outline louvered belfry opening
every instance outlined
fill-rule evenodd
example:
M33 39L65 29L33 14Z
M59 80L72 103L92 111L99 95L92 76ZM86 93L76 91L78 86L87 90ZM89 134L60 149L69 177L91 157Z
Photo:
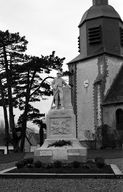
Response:
M93 5L108 5L108 0L93 0Z
M96 26L98 27L89 28L88 31L88 43L91 45L96 44L100 44L102 41L102 37L101 26Z
M123 48L123 28L120 28L120 43Z

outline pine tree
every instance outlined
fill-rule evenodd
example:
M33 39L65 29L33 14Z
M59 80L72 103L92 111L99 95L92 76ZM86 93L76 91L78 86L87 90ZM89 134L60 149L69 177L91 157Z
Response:
M39 110L32 106L31 103L37 102L40 101L41 97L44 95L50 96L52 93L50 85L47 81L47 79L52 78L54 78L50 76L43 78L45 72L45 74L50 74L50 73L53 69L56 70L62 67L63 62L65 58L61 58L61 59L57 56L55 56L55 52L52 52L52 54L48 56L34 57L28 57L27 62L20 66L18 66L18 73L20 74L18 84L15 89L15 93L17 96L19 109L23 111L23 112L19 119L18 124L20 128L21 126L21 145L20 147L22 152L24 149L25 139L26 135L27 121L30 120L34 122L36 121L33 121L40 118L45 114L40 114Z
M3 79L1 79L1 87L0 85L2 100L4 99L5 95L2 91L5 88L7 95L7 100L6 105L4 101L3 106L4 110L5 126L7 123L7 118L5 114L5 107L8 106L9 110L9 121L10 129L12 132L12 139L14 147L15 148L16 148L16 144L17 136L15 129L14 117L13 108L15 105L15 101L13 97L13 87L17 85L16 84L17 82L15 81L16 77L15 69L16 65L20 64L23 60L23 53L26 49L26 46L28 42L25 39L25 37L20 37L19 33L9 33L8 29L7 31L3 32L4 31L0 31L0 64L1 74L3 77Z
M62 65L65 58L60 58L56 56L54 50L51 55L38 57L26 55L25 53L27 46L27 41L24 36L22 37L17 33L11 33L8 31L4 32L0 31L0 77L1 75L0 81L1 103L3 107L6 131L6 139L9 135L9 127L12 134L12 138L11 140L13 144L15 151L19 151L19 147L23 151L24 149L26 133L27 123L29 121L35 122L39 119L45 114L41 114L39 110L35 108L32 104L39 101L43 95L51 96L52 92L50 88L50 85L47 80L54 77L49 76L51 71L61 69ZM18 124L19 129L16 128L14 120L14 107L18 107L22 112L21 116L19 117ZM18 129L21 132L19 137L17 133ZM44 73L48 75L47 77L44 77ZM9 112L7 115L7 106ZM8 121L9 118L9 123Z

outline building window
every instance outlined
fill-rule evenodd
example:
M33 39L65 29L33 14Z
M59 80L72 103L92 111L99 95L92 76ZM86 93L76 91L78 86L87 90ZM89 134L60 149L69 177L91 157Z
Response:
M120 28L120 43L122 47L123 45L123 28Z
M102 33L101 26L99 26L97 27L89 28L88 31L88 42L90 45L99 44L102 42Z
M116 124L117 130L123 130L123 110L121 109L117 109L116 114Z

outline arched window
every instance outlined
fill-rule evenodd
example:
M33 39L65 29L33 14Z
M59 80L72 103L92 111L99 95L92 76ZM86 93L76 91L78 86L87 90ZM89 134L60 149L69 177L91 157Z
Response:
M117 109L116 114L116 126L117 130L123 130L123 110L121 109Z

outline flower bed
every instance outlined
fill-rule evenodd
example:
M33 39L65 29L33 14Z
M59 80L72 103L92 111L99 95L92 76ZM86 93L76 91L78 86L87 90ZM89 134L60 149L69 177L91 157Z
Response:
M55 161L54 163L44 164L46 163L42 163L39 161L35 161L34 163L33 158L31 158L25 159L16 163L16 168L8 172L11 173L65 173L63 174L72 173L95 173L108 174L113 173L112 169L110 165L106 165L104 159L99 157L98 157L93 160L90 160L84 163L79 162L75 161L70 163L64 163L60 161Z

